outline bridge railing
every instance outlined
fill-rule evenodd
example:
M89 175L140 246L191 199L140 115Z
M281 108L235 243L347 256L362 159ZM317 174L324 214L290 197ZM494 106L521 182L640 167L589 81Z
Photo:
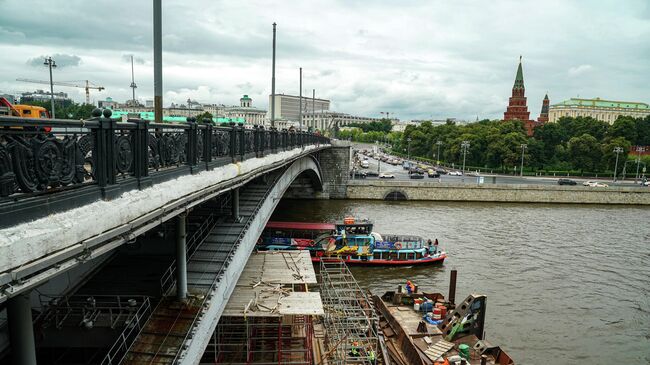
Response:
M76 121L57 119L39 119L0 116L0 222L2 227L17 221L37 218L34 211L39 211L41 216L82 205L99 198L110 199L128 190L145 188L159 182L240 161L308 145L327 144L328 138L308 133L255 126L251 129L244 128L243 124L230 123L216 126L210 120L198 121L189 117L186 123L154 123L140 119L129 119L123 122L111 118L111 111L96 109L91 120ZM46 209L27 209L38 205L34 199L23 199L39 197L48 203ZM31 216L20 216L29 211Z

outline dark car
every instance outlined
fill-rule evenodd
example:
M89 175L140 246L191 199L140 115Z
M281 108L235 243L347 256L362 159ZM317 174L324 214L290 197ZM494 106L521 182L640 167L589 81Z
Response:
M425 174L417 172L414 172L410 173L410 179L423 179Z
M577 184L576 181L570 179L562 178L558 180L558 185L575 185Z
M355 170L354 172L350 172L350 177L356 179L364 179L367 177L367 173L364 171L359 171Z

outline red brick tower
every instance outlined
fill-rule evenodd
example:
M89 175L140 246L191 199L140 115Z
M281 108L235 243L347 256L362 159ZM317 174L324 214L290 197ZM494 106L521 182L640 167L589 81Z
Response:
M540 115L537 120L537 121L541 123L545 123L548 122L549 118L549 99L547 93L543 99L543 103Z
M520 61L517 72L516 77L512 91L512 97L509 98L509 105L504 115L504 120L519 120L524 122L529 120L530 113L527 109L523 77L523 73L521 59L520 55Z

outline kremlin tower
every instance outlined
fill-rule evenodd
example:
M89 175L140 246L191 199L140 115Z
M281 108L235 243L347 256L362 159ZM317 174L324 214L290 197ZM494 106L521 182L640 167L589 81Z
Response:
M504 114L504 120L513 120L528 121L530 113L527 108L526 102L524 82L523 79L523 73L521 59L520 55L520 60L516 75L515 81L512 90L512 95L509 99L509 104L505 113Z
M522 57L520 55L520 60L517 71L514 84L512 90L512 95L509 99L509 104L505 113L504 114L504 121L511 120L518 120L523 122L528 136L532 136L534 128L549 121L548 113L549 111L549 99L547 94L543 101L542 109L539 118L535 121L530 119L530 113L528 110L526 102L522 65L521 61Z

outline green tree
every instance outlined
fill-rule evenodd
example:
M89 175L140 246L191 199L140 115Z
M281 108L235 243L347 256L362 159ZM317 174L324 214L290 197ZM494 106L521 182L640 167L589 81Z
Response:
M196 121L200 123L202 123L204 119L208 119L211 121L213 121L213 115L210 113L206 111L196 116Z
M628 116L619 116L614 122L611 126L608 135L614 138L618 137L623 138L628 141L632 143L636 143L638 135L637 134L637 122L635 118Z
M613 150L617 147L621 147L623 150L623 152L619 154L619 159L618 170L619 174L622 171L624 162L626 158L630 151L631 143L623 137L617 137L612 139L611 139L606 143L602 145L602 165L605 170L613 169L615 165L616 158L616 154Z
M587 169L591 171L597 171L600 162L602 157L602 153L599 142L594 136L586 133L578 137L571 138L568 143L568 152L574 167L583 171Z

